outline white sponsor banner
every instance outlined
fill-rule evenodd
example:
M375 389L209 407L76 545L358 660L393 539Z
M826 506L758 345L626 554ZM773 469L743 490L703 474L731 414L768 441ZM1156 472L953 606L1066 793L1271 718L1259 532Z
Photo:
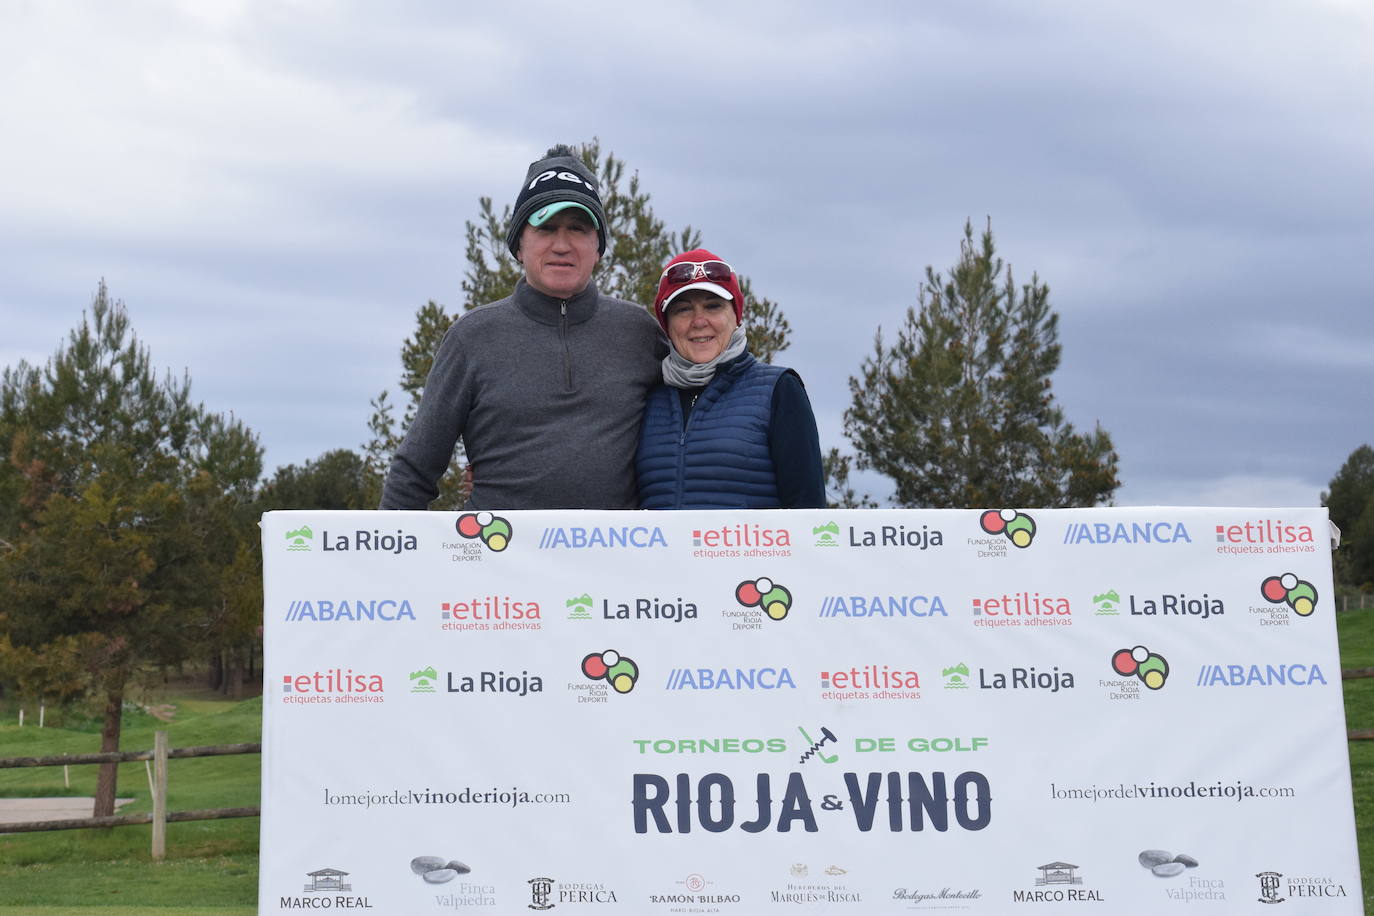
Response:
M1157 509L646 512L276 512L263 517L266 640L260 912L362 908L384 914L611 910L639 914L926 911L1154 914L1176 910L1360 913L1361 904L1325 509Z

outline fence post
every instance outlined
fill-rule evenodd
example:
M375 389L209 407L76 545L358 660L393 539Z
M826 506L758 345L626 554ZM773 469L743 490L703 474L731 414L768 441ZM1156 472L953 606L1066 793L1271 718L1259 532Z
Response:
M168 740L166 730L155 731L152 830L152 840L151 856L154 861L165 859L166 841L166 820Z

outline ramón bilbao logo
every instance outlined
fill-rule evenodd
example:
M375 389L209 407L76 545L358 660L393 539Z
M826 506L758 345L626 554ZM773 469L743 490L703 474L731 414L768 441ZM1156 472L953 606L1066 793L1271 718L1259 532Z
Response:
M1311 583L1300 579L1293 573L1286 573L1282 575L1268 577L1261 583L1261 594L1269 602L1275 604L1287 604L1298 616L1305 617L1310 616L1316 609L1319 594Z
M508 520L497 516L489 511L461 514L456 521L455 525L458 535L468 539L478 539L490 550L494 552L504 551L513 537L513 528Z
M987 510L980 515L980 525L983 531L990 535L1002 535L1015 546L1023 549L1030 546L1036 535L1036 523L1031 516L1018 510L1006 508L999 510Z

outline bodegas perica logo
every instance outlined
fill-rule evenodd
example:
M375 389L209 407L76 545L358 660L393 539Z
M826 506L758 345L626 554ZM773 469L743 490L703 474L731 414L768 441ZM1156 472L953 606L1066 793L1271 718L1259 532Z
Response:
M460 536L470 539L479 539L490 551L499 552L505 550L513 536L513 529L509 521L484 511L475 513L466 513L459 516L455 524L457 532Z

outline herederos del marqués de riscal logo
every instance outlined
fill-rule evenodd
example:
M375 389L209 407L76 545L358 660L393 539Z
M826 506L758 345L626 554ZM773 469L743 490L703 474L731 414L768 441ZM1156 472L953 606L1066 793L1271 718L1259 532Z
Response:
M1315 587L1309 582L1299 579L1292 573L1286 573L1280 576L1270 576L1261 583L1261 594L1268 601L1275 604L1285 603L1298 615L1303 617L1310 616L1316 608L1318 597Z
M513 536L513 529L508 520L495 516L490 512L465 513L458 518L455 525L458 534L467 539L479 538L484 545L493 552L501 552L507 547Z
M991 535L1004 535L1017 548L1026 548L1032 543L1036 533L1036 524L1029 514L1013 509L985 510L980 517L980 525L983 531Z
M744 607L760 607L771 620L781 621L787 616L793 601L792 595L788 589L766 577L761 577L755 580L745 580L738 584L735 593L737 601Z
M617 693L626 694L633 690L640 672L638 666L633 660L623 656L613 649L608 649L602 652L588 654L582 659L581 670L589 680L605 680Z
M1136 646L1132 648L1121 648L1113 654L1111 663L1114 671L1124 677L1135 676L1151 690L1159 690L1164 686L1169 674L1169 666L1164 657L1151 651L1146 646Z

